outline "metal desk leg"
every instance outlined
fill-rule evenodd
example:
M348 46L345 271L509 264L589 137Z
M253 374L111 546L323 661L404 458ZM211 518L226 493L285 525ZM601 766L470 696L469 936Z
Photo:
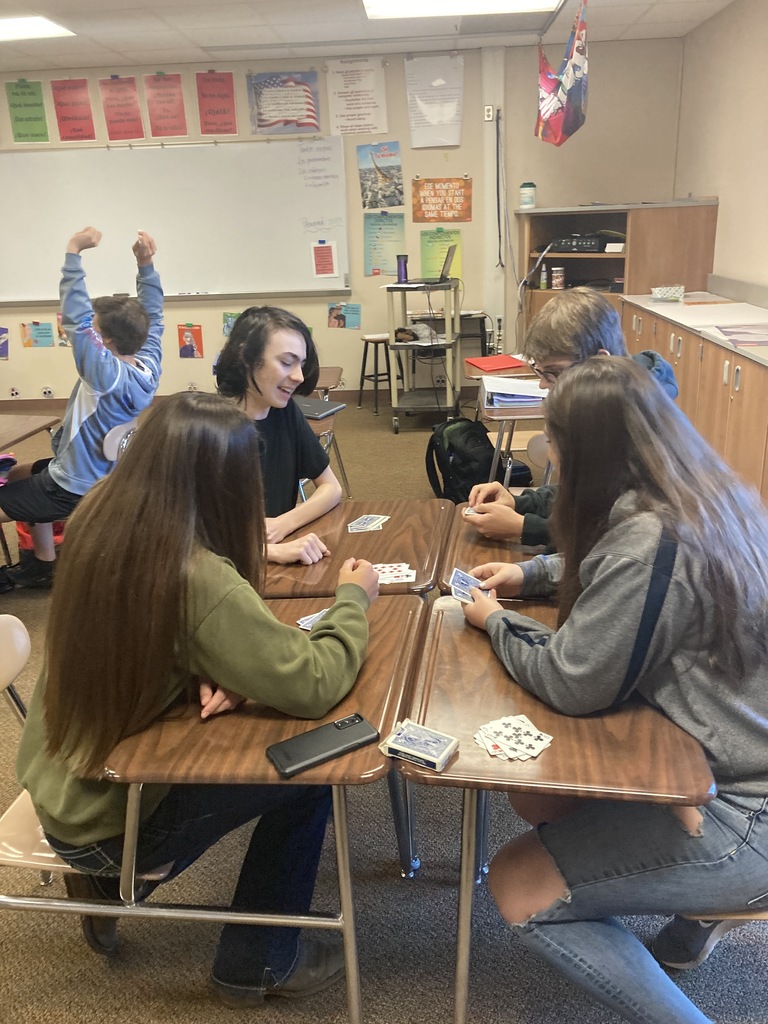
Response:
M412 878L421 865L420 858L414 853L413 830L413 786L409 780L402 780L394 766L389 769L387 779L396 835L402 878Z
M511 445L512 435L514 428L514 421L503 420L499 422L498 435L489 477L489 482L496 480L499 463L502 453L503 448L506 456ZM505 443L504 439L507 430L510 430L509 440Z
M457 922L457 940L455 990L454 1024L465 1024L467 1010L469 969L471 942L471 922L475 883L476 838L478 790L465 789L463 801L460 883Z
M334 786L332 791L337 864L340 899L340 913L344 951L349 1020L350 1024L361 1024L362 1017L358 954L357 949L352 894L349 849L346 788L342 786Z
M485 790L479 790L477 798L476 843L476 858L474 875L477 885L482 884L488 872L488 837L489 815L489 792Z

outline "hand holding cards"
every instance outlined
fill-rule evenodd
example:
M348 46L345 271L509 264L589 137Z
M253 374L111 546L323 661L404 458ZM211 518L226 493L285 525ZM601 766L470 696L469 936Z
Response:
M463 603L472 603L474 600L470 594L470 588L475 587L482 587L482 581L455 567L449 581L452 596L457 600Z
M480 727L474 738L476 743L490 754L502 760L527 760L538 755L551 744L552 736L538 730L526 716L521 714L492 721Z

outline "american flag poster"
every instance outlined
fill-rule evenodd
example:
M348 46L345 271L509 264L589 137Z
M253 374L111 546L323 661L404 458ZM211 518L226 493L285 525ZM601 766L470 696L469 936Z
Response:
M317 71L303 72L263 73L247 75L247 82L252 134L289 134L312 133L319 131L319 104Z
M535 133L540 140L560 147L586 120L588 71L586 12L587 0L580 0L579 6L559 71L555 73L544 53L543 48L539 44L539 109Z

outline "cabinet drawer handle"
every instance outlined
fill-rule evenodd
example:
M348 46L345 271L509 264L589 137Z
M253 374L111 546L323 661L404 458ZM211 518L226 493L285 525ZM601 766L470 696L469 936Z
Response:
M669 345L669 349L670 353L674 354L674 332L670 333Z
M682 345L682 337L678 335L677 340L677 350L676 355L678 359L681 357Z
M742 369L740 365L734 366L733 384L733 388L734 392L740 392L741 369Z
M730 360L724 360L723 367L723 384L726 385L729 383L730 367Z

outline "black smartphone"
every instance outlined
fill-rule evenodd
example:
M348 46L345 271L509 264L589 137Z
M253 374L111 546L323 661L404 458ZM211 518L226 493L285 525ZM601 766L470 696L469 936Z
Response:
M289 778L303 771L378 740L379 732L360 714L354 713L342 719L329 723L269 746L266 751L267 756L282 777Z

